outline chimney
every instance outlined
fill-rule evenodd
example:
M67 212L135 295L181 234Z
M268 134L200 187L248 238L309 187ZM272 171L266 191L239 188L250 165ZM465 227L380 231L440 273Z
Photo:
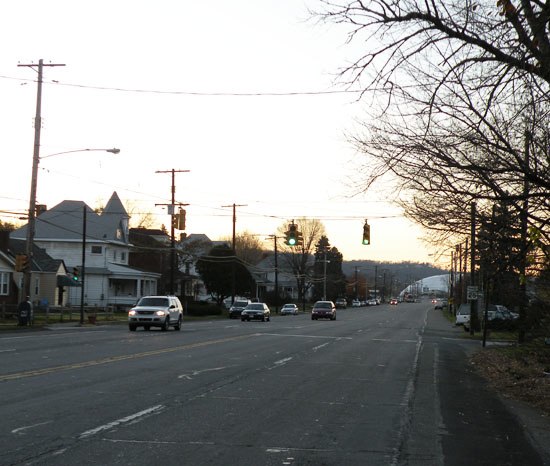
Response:
M10 231L6 230L0 230L0 250L4 252L7 252L9 248L9 241Z

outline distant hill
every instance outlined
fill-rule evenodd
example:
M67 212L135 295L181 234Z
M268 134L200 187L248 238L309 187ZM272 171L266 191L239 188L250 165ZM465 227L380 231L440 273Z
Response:
M402 290L412 283L427 277L449 273L445 269L439 268L427 263L403 262L387 262L363 260L355 260L351 261L344 261L342 265L342 269L346 277L353 278L357 270L358 277L366 277L369 283L374 283L375 271L377 275L376 281L382 285L385 278L387 284L391 278Z

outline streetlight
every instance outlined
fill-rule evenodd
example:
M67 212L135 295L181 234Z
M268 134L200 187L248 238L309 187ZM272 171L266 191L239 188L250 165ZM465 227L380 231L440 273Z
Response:
M99 151L109 152L115 154L119 153L120 149L116 148L108 149L92 149L88 148L65 151L42 156L39 155L39 145L35 144L33 159L30 196L29 205L28 220L25 252L28 259L28 266L24 271L24 275L23 288L24 292L23 297L30 296L32 255L35 234L36 206L37 177L38 173L38 166L40 159L47 158L59 155L78 152Z

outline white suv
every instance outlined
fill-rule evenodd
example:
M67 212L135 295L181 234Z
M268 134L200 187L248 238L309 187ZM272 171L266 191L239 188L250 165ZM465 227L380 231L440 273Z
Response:
M147 296L141 298L135 306L128 312L128 323L130 331L135 331L138 326L143 326L144 330L148 330L152 327L160 327L164 331L168 330L171 325L177 330L181 329L183 317L183 309L181 303L177 297L173 296Z

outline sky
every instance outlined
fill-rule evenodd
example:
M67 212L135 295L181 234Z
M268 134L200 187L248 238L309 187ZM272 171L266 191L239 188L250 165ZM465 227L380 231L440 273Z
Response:
M20 0L4 4L0 39L4 45L0 60L0 152L3 164L0 192L0 219L14 223L28 209L31 178L37 89L37 71L26 64L62 64L66 66L44 66L41 141L36 203L52 207L64 200L82 200L92 208L105 204L115 190L135 220L150 213L157 227L170 224L165 205L171 200L171 169L175 172L176 202L187 204L187 233L204 233L214 240L232 236L232 205L236 204L236 231L254 234L263 239L296 218L315 218L323 221L330 244L338 248L346 260L414 261L434 263L434 252L423 245L421 229L406 221L400 210L388 203L387 191L363 193L360 178L366 162L348 140L358 129L366 104L337 80L338 71L360 53L365 43L348 45L345 27L320 23L309 13L323 8L319 0L214 0L104 1ZM361 245L364 219L371 225L371 246ZM94 149L120 148L118 156Z

